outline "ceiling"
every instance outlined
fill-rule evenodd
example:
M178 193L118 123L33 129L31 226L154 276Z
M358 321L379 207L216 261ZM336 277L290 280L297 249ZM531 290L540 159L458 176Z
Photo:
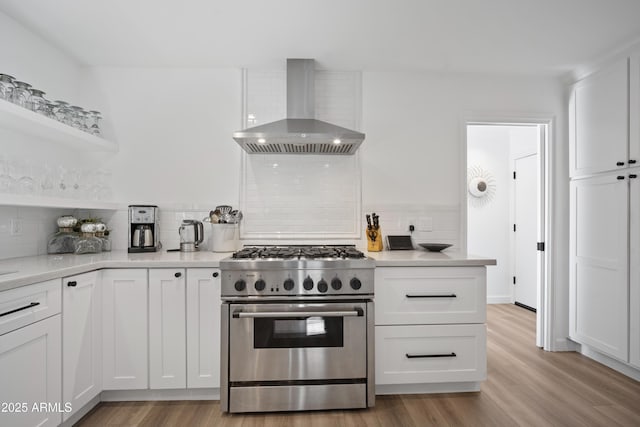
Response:
M331 69L394 70L424 70L562 75L601 58L612 51L640 40L640 0L234 0L0 0L0 10L73 57L82 64L92 66L189 67L284 67L284 59L290 57L316 58L320 68Z

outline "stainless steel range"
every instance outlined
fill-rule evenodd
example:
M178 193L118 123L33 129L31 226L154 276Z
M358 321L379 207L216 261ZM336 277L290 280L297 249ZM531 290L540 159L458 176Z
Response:
M221 261L222 283L221 409L226 412L254 412L362 408L371 407L375 404L374 375L374 262L352 246L266 246L262 247L246 247Z

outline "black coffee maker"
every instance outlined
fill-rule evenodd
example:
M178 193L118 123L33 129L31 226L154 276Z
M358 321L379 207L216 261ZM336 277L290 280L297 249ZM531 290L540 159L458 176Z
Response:
M159 235L159 223L158 206L152 205L130 205L129 208L128 252L132 253L141 252L155 252L160 248Z

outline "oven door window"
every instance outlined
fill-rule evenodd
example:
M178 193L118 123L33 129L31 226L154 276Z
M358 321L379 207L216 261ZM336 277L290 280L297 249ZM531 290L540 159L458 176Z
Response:
M302 317L300 318L254 318L254 348L299 348L322 347L343 347L343 317Z

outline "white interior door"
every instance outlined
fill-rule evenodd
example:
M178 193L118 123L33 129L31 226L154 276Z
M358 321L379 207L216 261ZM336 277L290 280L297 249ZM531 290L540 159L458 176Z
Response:
M537 310L537 277L538 273L537 266L537 191L538 179L537 175L538 165L538 155L534 154L515 159L515 170L516 174L515 185L514 210L516 227L514 236L515 246L514 262L515 271L514 302Z

